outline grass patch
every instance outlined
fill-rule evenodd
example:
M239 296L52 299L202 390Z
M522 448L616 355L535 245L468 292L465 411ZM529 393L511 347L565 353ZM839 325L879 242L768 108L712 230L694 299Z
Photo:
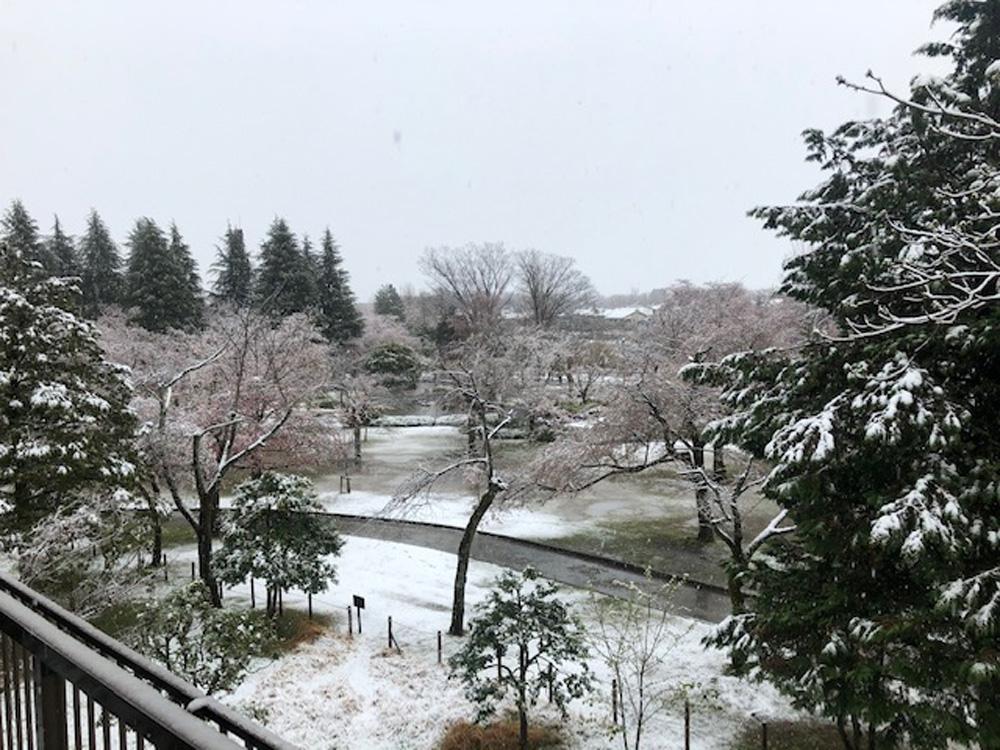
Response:
M180 514L175 512L167 519L163 523L162 528L164 549L187 545L195 544L197 540L195 533L191 526Z
M331 631L334 625L332 615L315 613L311 620L306 612L286 607L281 615L275 618L275 630L277 638L277 649L282 652L288 652L305 643L311 643Z
M519 725L516 715L489 724L479 725L461 721L451 726L438 746L438 750L519 750ZM545 748L560 748L564 746L563 735L557 726L541 724L536 726L529 725L528 747L533 750Z
M844 747L835 726L827 722L813 719L798 721L782 721L768 724L768 750L839 750ZM756 722L751 722L744 725L731 746L731 750L757 750L762 747L762 726Z
M721 564L727 552L719 542L704 546L696 540L697 530L672 518L642 518L601 521L591 530L577 532L568 536L545 540L555 546L603 556L640 566L669 572L679 570L697 579L725 585L725 577ZM683 559L679 559L676 551L684 552Z

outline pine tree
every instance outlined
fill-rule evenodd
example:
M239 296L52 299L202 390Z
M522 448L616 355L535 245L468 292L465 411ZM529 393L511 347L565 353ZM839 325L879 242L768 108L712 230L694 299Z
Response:
M85 233L79 240L78 253L81 265L83 308L84 314L91 318L96 318L107 306L119 304L122 300L122 259L106 225L95 210L91 210L87 220L87 227Z
M52 274L54 270L54 264L40 238L37 224L31 216L20 200L13 200L0 221L1 232L0 237L7 242L10 247L27 261L40 264L47 273Z
M53 233L46 243L46 251L54 266L53 271L55 275L63 277L79 277L81 269L72 238L65 234L62 229L57 215L53 225Z
M332 342L343 343L362 334L364 323L356 306L353 293L350 288L348 274L342 267L342 261L339 251L328 227L324 232L320 262L318 301L318 326L326 338Z
M173 227L171 243L153 220L145 217L137 220L128 240L130 251L125 279L124 307L131 309L130 322L152 332L164 332L172 329L191 330L201 326L200 296L194 298L193 262L187 263L179 235Z
M309 272L308 264L296 239L284 219L276 218L269 228L267 237L261 246L258 270L255 286L255 295L258 306L270 314L281 317L311 309L316 300L316 282Z
M253 288L253 270L250 257L245 246L243 230L229 226L223 240L224 246L218 249L215 264L211 267L216 274L212 295L216 301L230 304L238 308L243 308L251 303Z
M718 425L718 434L776 462L763 492L787 509L798 530L753 567L746 583L758 593L750 612L729 619L714 640L730 648L736 668L772 681L804 707L821 711L835 719L846 747L881 746L943 747L948 739L985 748L1000 748L1000 661L996 638L1000 617L1000 440L994 421L1000 406L1000 341L997 337L996 187L1000 182L998 83L988 74L1000 50L1000 1L952 0L935 14L960 24L949 45L930 45L924 51L953 58L955 71L945 80L915 79L911 95L888 118L844 125L832 134L807 131L808 158L821 164L830 176L796 205L755 209L766 226L805 244L810 250L787 263L783 291L828 312L835 328L797 352L743 352L700 374L727 387L725 398L734 413ZM877 78L872 92L884 93Z
M205 304L199 276L196 263L191 255L189 246L185 243L175 223L172 221L170 229L170 242L169 249L173 262L180 267L185 278L183 293L178 296L178 319L182 321L182 325L176 326L185 330L197 330L204 327L205 319Z
M105 361L92 326L70 312L75 288L63 279L46 277L21 251L0 240L0 497L10 509L11 526L23 529L48 512L86 492L111 490L132 485L135 458L131 443L135 422L129 407L131 394L125 372Z
M377 315L390 316L394 317L402 323L405 319L405 310L403 302L398 292L392 284L387 284L379 288L376 294L374 302L374 310Z

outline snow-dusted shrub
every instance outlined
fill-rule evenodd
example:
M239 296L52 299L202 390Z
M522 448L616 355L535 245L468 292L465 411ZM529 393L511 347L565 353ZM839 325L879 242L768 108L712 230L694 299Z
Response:
M272 652L276 639L272 622L260 612L213 607L207 590L200 580L175 591L162 600L145 603L138 612L136 626L125 639L137 650L209 693L230 689L242 680L252 659Z

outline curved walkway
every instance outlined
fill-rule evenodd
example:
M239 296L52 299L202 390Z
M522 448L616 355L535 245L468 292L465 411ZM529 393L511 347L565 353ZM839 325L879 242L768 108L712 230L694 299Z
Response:
M621 583L634 583L646 591L659 592L674 574L652 571L648 576L640 567L616 560L554 547L541 543L480 531L476 536L471 553L473 559L515 569L530 565L549 578L574 587L588 588L616 596L623 596ZM438 524L332 513L325 513L336 521L339 529L343 534L415 545L453 553L457 550L463 529ZM669 611L711 622L718 622L730 614L729 597L724 588L711 584L687 580L667 596L661 597L660 606Z

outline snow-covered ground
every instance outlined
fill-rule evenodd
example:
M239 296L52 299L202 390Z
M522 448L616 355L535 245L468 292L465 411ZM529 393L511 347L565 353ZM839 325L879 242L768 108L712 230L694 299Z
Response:
M386 541L349 537L338 560L339 582L313 600L314 611L332 615L334 629L275 662L262 664L225 700L265 723L280 735L309 749L362 748L366 750L431 749L452 721L472 718L475 709L464 698L459 683L447 679L447 666L437 664L437 633L448 629L455 555ZM392 491L404 475L418 467L439 468L448 455L460 455L465 445L462 433L453 427L424 425L397 429L372 428L365 446L366 468L352 477L353 492L342 495L336 471L315 480L322 504L332 512L362 515L386 515L464 527L474 494L462 481L447 482L426 500L401 509L390 505ZM787 703L769 686L754 685L723 675L724 655L700 644L711 626L678 616L669 622L678 637L662 677L674 686L696 683L696 697L692 704L692 745L696 748L725 748L739 725L755 716L771 720L795 717ZM513 536L538 539L559 537L612 517L654 517L665 512L662 503L650 504L645 493L625 487L605 495L516 509L488 516L481 528ZM596 658L591 666L599 679L595 695L572 706L569 722L575 749L590 750L619 746L620 740L611 738L610 674ZM644 748L678 748L683 738L683 707L677 704L654 719L644 731ZM470 607L481 600L500 568L473 560L466 593ZM362 636L347 637L347 608L355 594L365 598ZM565 589L563 594L585 618L590 593ZM238 587L227 592L228 602L249 603L249 591ZM401 653L387 648L387 623L390 616ZM286 595L285 605L306 609L305 599L293 592ZM443 635L445 659L458 648L459 640ZM185 565L195 556L192 548L174 560ZM538 716L552 715L542 701ZM685 500L683 513L691 514Z
M472 718L475 709L464 699L460 684L447 678L447 666L437 664L437 631L447 631L454 555L390 542L348 537L342 556L336 560L339 582L313 600L314 612L332 615L333 630L276 661L260 664L224 701L265 722L271 730L309 750L359 748L370 750L431 749L452 721ZM740 724L754 714L772 719L791 718L795 714L773 689L723 675L723 655L700 644L710 627L697 621L673 617L671 627L679 636L662 677L677 686L694 682L716 697L708 701L697 697L692 706L692 747L723 749ZM584 750L612 747L618 742L610 740L610 675L596 657L591 665L598 677L598 690L590 699L573 704L567 725L572 731L572 747ZM648 724L642 744L651 750L677 747L683 735L683 708L678 704ZM470 605L480 601L500 568L472 561L467 592ZM347 636L347 608L355 594L365 598L362 635ZM589 593L563 588L563 595L586 620ZM249 591L238 587L226 592L228 604L248 605ZM305 598L292 592L285 596L285 606L306 609ZM388 617L402 653L387 649ZM459 640L443 635L445 659L458 648ZM192 549L173 559L180 565L195 555ZM538 715L552 717L543 700Z

